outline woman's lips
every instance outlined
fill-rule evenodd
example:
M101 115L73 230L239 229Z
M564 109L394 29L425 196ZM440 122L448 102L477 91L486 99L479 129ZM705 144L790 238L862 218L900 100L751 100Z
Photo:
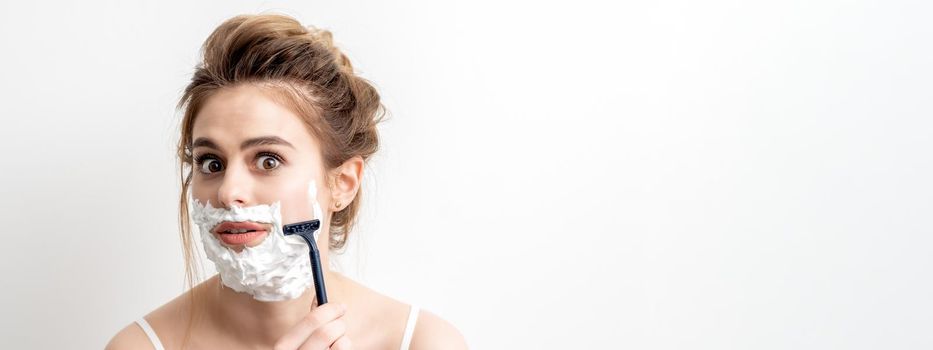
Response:
M268 232L264 230L258 230L242 233L219 233L218 235L221 240L228 245L234 246L245 245L252 245L250 243L260 238L260 236L263 236Z
M213 231L221 241L231 246L238 246L242 245L253 246L258 244L265 236L268 231L268 224L247 221L243 222L235 222L225 221L215 227Z

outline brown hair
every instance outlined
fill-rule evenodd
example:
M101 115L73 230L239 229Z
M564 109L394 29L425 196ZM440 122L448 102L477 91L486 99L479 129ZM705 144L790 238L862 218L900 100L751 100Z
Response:
M325 169L333 169L352 157L361 156L365 161L378 150L378 136L376 126L385 116L385 109L375 88L366 80L357 76L347 56L334 46L331 32L326 30L303 26L296 19L283 15L263 14L237 16L227 20L215 29L202 46L203 61L199 63L177 107L184 110L177 150L182 190L180 198L180 233L183 245L187 283L192 288L200 276L195 260L187 197L192 174L192 130L196 116L208 98L220 90L240 84L253 84L269 90L302 118L308 129L320 141ZM354 200L332 217L330 223L330 248L336 250L342 249L357 217L362 191L358 191Z

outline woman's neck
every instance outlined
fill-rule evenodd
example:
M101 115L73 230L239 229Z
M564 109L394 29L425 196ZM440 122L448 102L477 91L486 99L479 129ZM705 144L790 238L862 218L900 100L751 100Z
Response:
M250 294L237 292L222 284L218 275L213 277L211 289L214 294L209 320L223 333L234 338L241 344L251 344L271 348L273 344L310 312L312 304L317 302L314 299L314 288L310 287L298 298L290 300L274 302L266 302L255 300ZM342 279L334 272L325 269L324 278L329 302L338 301L343 302L344 298Z

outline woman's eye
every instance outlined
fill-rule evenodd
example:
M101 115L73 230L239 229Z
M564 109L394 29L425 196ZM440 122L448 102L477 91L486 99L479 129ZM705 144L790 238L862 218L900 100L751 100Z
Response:
M258 164L259 169L266 170L272 170L278 167L280 161L276 157L269 155L263 155L258 158Z
M222 164L216 159L207 158L201 161L200 164L200 170L202 173L209 174L223 170Z

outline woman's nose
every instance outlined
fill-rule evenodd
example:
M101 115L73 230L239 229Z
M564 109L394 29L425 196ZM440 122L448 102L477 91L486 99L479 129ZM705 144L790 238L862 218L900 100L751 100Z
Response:
M227 208L234 206L244 207L249 205L253 201L250 197L252 185L252 180L248 170L242 167L232 166L224 170L222 182L218 190L218 200Z

